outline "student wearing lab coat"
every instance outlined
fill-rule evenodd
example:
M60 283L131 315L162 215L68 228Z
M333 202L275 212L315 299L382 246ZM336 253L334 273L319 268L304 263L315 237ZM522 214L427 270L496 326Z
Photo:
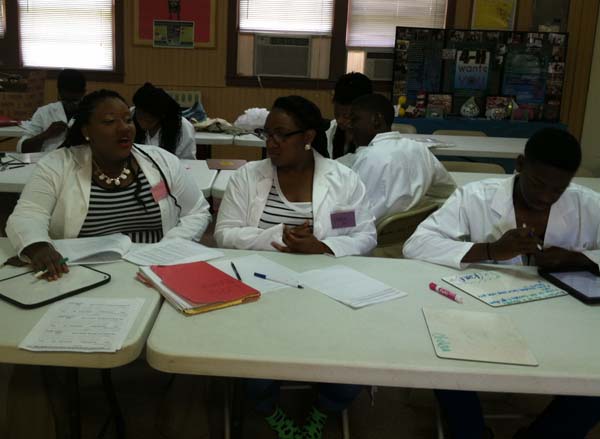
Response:
M77 110L77 106L86 91L86 79L80 71L73 69L64 69L58 74L57 85L59 101L48 104L37 109L30 121L25 121L21 125L25 132L17 144L17 151L23 153L52 151L61 145L65 139L69 122Z
M158 146L174 154L181 159L196 159L195 129L191 123L181 115L181 110L178 103L161 88L157 88L150 83L146 83L136 91L133 97L134 107L133 111L134 121L136 125L136 143Z
M314 254L331 254L337 256L368 254L376 245L376 232L363 184L353 171L327 158L326 141L321 113L315 104L299 96L287 96L276 100L265 124L264 137L266 141L268 159L246 164L231 177L219 210L215 233L216 242L222 247ZM279 382L268 380L247 380L246 393L272 429L282 438L320 439L328 414L344 410L361 390L359 385L319 384L318 397L302 429L278 407Z
M51 244L52 239L74 238L121 233L127 234L134 242L150 243L169 238L199 239L211 220L207 202L199 189L174 155L157 147L134 144L135 128L128 108L122 97L113 91L100 90L89 94L82 99L64 147L50 153L39 161L17 204L7 223L7 235L19 255L30 260L34 270L48 270L47 280L55 279L68 271L60 255Z
M215 237L219 246L227 248L266 250L300 253L330 254L339 256L368 254L376 245L376 231L363 184L354 172L332 160L325 158L327 153L322 121L315 118L321 114L316 105L299 96L278 98L266 121L264 135L266 139L268 159L246 164L231 177L221 204L215 230ZM277 204L286 206L281 209L276 209Z
M581 149L576 139L566 131L546 127L532 136L526 144L524 154L517 158L516 168L519 173L510 178L485 180L472 183L456 191L441 208L422 223L404 246L404 256L459 268L478 262L497 262L513 264L533 263L542 268L574 267L589 268L597 271L600 257L600 193L570 183L581 162ZM600 419L600 398L592 397L558 396L532 425L520 431L514 438L558 438L583 439ZM475 392L445 391L435 391L454 438L483 438L484 424L479 401Z
M439 197L446 197L453 192L456 186L450 174L424 144L408 138L397 132L390 131L394 116L394 110L390 101L380 94L368 94L358 98L352 103L351 120L348 130L359 147L355 154L349 154L337 160L351 167L358 174L365 185L368 197L377 220L391 214L406 211L414 207L428 195Z
M333 98L334 114L334 118L330 123L329 127L326 131L327 143L327 150L331 158L336 159L346 154L354 152L357 146L353 141L347 130L350 120L351 104L356 98L373 92L372 82L369 78L361 73L356 72L352 72L342 75L336 82Z

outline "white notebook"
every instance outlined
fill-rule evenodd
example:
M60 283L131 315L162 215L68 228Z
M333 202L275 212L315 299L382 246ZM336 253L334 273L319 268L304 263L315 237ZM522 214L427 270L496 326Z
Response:
M441 358L534 366L539 364L509 316L486 312L465 311L453 309L443 309L423 308L423 312L435 351L436 355Z
M52 244L61 255L69 258L68 265L111 263L123 259L127 260L137 265L171 265L189 262L204 261L223 256L222 252L202 245L193 241L180 238L165 239L155 244L133 244L128 236L121 234L113 234L104 236L85 238L54 240Z

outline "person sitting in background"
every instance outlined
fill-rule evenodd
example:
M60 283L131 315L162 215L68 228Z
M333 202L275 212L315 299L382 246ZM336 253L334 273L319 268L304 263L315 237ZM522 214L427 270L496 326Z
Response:
M266 121L263 135L266 140L267 159L246 164L235 172L229 182L219 210L214 236L219 246L229 248L264 250L277 250L286 252L322 254L327 253L337 256L367 254L376 246L376 235L374 221L365 194L364 186L356 174L337 162L327 159L326 140L320 111L315 104L298 95L277 98Z
M87 237L123 233L137 243L151 243L174 237L197 240L202 236L211 219L207 202L199 189L174 155L155 146L134 145L135 127L128 107L122 97L111 90L98 90L84 97L81 102L73 125L69 130L64 147L50 153L39 161L16 206L7 223L7 235L19 255L29 259L35 271L48 269L47 279L55 279L68 271L66 265L58 263L62 258L51 244L52 239Z
M133 113L136 126L136 143L158 146L174 154L181 159L196 159L195 129L191 123L181 115L181 109L176 101L162 89L154 86L150 83L146 83L136 91L133 97L134 108Z
M348 153L354 153L356 146L349 134L347 128L350 122L350 114L352 101L360 96L372 93L373 89L371 80L366 76L357 72L352 72L341 76L336 83L333 97L334 113L334 118L326 132L327 142L327 150L331 158L336 159Z
M351 111L351 118L347 130L359 147L354 155L349 154L337 160L349 166L358 174L365 185L368 199L372 206L373 213L377 220L391 214L406 211L414 207L423 200L426 195L434 197L446 197L454 191L456 185L449 173L423 143L405 137L400 133L391 131L394 115L393 105L387 98L378 94L366 94L353 101Z
M600 257L600 193L570 183L581 162L581 149L577 140L568 132L547 127L534 134L526 143L524 154L517 158L516 166L517 174L503 179L488 179L469 184L457 190L440 209L422 223L404 246L404 256L461 269L478 262L494 262L519 265L529 263L545 269L578 268L598 270ZM556 397L531 425L515 434L514 439L542 438L547 439L583 439L600 419L600 398L562 395ZM436 390L436 395L447 420L452 438L479 439L483 437L485 428L480 402L476 392Z
M65 139L69 122L75 113L79 102L86 92L86 79L80 71L73 69L64 69L59 74L57 79L58 101L39 107L33 115L30 121L23 122L22 126L25 132L17 144L17 151L25 153L36 152L45 152L53 150L60 146Z

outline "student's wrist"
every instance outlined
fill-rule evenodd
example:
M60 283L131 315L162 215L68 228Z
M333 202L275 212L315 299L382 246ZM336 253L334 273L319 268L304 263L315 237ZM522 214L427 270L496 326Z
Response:
M487 260L494 261L495 261L495 259L493 255L492 245L493 244L488 242L488 243L484 244L486 245L486 252Z

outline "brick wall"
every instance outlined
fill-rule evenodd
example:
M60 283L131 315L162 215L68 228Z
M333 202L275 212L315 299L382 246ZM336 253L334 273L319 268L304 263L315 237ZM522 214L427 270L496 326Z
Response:
M27 74L27 90L22 92L0 92L0 115L9 117L18 120L26 120L30 119L32 115L38 107L44 104L44 86L46 75L44 71L34 71Z

